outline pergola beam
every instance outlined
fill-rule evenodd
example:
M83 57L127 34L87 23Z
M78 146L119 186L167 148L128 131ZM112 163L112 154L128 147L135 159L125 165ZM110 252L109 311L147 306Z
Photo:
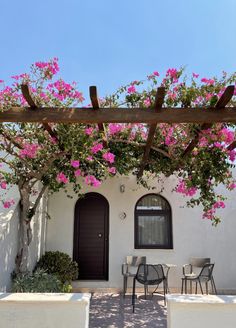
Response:
M143 157L142 160L139 171L137 175L138 178L141 178L149 157L149 155L154 138L157 125L157 123L155 123L150 125L148 135L146 144ZM164 102L165 92L165 88L163 87L159 87L156 94L154 108L154 112L157 113L159 112Z
M226 148L230 151L236 148L236 140L232 142L232 143Z
M93 108L93 109L97 111L98 110L100 106L99 107L99 102L98 97L97 90L96 86L90 86L89 89L90 97ZM99 131L103 133L104 135L105 141L104 139L103 143L106 148L107 144L107 138L105 129L103 123L98 123L98 125Z
M96 110L85 108L54 108L49 107L37 108L33 111L26 107L12 107L11 109L0 112L0 122L17 122L40 123L82 123L86 124L107 123L145 123L149 124L168 123L196 123L200 124L207 123L236 123L236 106L223 108L219 111L214 108L161 108L158 114L151 109L137 108L101 108Z

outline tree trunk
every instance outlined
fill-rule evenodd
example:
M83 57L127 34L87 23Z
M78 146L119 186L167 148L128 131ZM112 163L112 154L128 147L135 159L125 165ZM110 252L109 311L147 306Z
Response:
M15 262L16 266L15 265L15 270L16 274L21 273L27 272L28 270L29 247L29 245L32 239L32 232L30 223L31 219L27 217L29 212L30 207L29 194L28 188L23 188L25 189L20 189L21 200L20 201L20 217L19 224L20 222L19 231L19 242L18 251Z

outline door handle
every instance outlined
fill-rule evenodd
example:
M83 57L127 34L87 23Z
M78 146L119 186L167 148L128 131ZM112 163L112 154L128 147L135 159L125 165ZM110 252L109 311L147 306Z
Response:
M100 238L102 238L102 233L99 233L98 236Z

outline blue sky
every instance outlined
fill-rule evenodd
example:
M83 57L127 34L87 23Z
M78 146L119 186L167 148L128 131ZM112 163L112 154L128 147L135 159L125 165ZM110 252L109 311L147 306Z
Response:
M68 81L78 81L80 90L84 92L86 97L89 85L97 85L100 97L110 93L119 86L135 79L142 79L148 74L156 70L162 73L169 67L178 67L186 65L187 71L199 73L203 76L219 75L223 69L229 72L235 71L236 49L236 0L230 0L119 0L43 0L39 1L25 0L0 0L1 49L0 54L0 79L8 80L9 76L28 71L30 64L38 60L42 61L54 57L58 57L61 70L59 75Z

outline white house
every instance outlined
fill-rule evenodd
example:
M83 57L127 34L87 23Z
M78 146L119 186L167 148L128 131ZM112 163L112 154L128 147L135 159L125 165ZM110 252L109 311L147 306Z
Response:
M213 227L209 221L202 219L202 211L200 207L192 209L186 207L186 199L172 190L176 183L176 177L171 177L165 180L163 193L159 194L161 187L157 180L153 179L151 185L156 189L148 190L137 185L135 176L129 177L115 177L104 182L100 188L96 189L84 186L85 197L79 201L75 195L72 199L66 197L63 191L50 196L48 202L48 210L53 219L47 221L46 244L46 250L59 250L67 253L78 261L80 272L80 281L74 286L93 288L122 288L121 265L127 255L146 255L148 264L166 263L175 264L177 268L171 268L169 275L169 286L180 291L182 271L182 265L189 262L189 257L210 257L211 262L215 263L214 274L216 285L219 291L228 293L236 288L236 264L234 252L236 245L235 233L236 229L236 192L227 192L222 186L221 191L229 196L225 209L221 210L222 222L217 227ZM72 189L69 193L73 195Z
M161 185L156 179L152 179L150 183L155 189L148 190L143 187L137 185L135 176L128 177L115 177L107 180L98 188L83 186L85 197L79 200L71 188L67 192L75 197L69 199L63 191L49 196L48 200L44 199L33 222L34 238L31 247L31 268L44 251L54 251L58 250L66 253L79 262L80 280L73 285L78 289L111 288L122 289L123 282L121 272L121 266L127 255L146 255L148 263L168 263L177 265L169 271L169 286L172 291L180 291L182 271L182 265L188 262L190 257L209 257L215 265L214 272L215 283L219 292L230 293L236 290L236 263L234 253L236 246L235 232L236 228L236 191L227 192L223 186L219 190L227 195L226 208L220 211L222 221L217 227L213 227L210 222L202 218L202 208L186 208L186 198L172 191L176 184L176 177L170 177L164 180L164 191L160 194ZM17 216L15 211L8 220L7 227L3 226L4 219L3 215L0 222L2 232L0 242L1 258L0 287L2 291L10 288L10 274L13 269L16 250L17 232ZM46 219L45 213L46 209L51 216L50 220Z

